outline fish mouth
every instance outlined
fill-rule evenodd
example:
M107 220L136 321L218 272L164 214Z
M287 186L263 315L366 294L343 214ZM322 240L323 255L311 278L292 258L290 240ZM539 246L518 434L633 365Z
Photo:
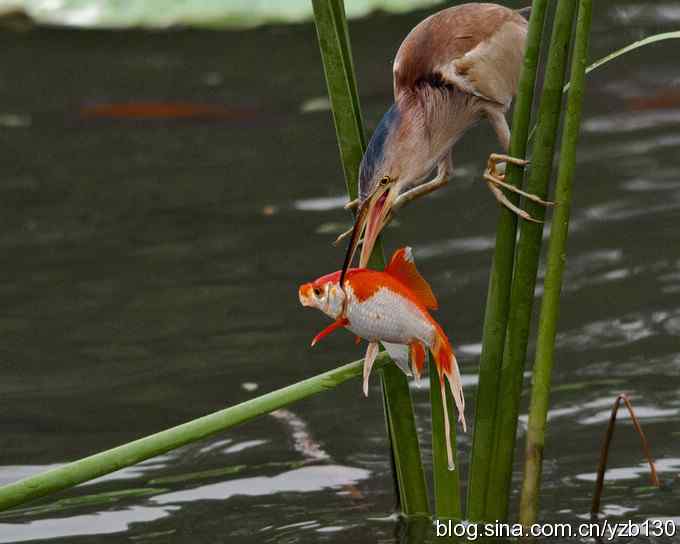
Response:
M388 221L392 204L394 200L393 194L395 190L389 186L379 186L370 197L363 202L358 210L344 262L339 284L343 286L346 272L350 266L357 248L361 241L362 234L364 235L359 264L359 268L366 268L379 234Z
M314 301L312 285L311 283L307 283L300 286L299 289L298 294L301 305L305 307L310 307L314 306Z

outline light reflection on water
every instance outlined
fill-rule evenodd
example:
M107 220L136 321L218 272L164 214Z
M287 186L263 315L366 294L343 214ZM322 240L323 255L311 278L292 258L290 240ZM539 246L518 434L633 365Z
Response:
M100 52L101 35L37 31L26 36L3 33L8 57L0 70L5 82L0 144L14 153L0 182L0 241L6 262L0 273L2 317L0 484L14 480L224 407L363 356L349 335L340 334L312 350L307 345L323 318L298 308L295 286L339 266L342 252L329 244L348 222L334 134L327 110L299 113L299 104L325 91L312 27L303 25L243 33L180 33L176 42L163 35L105 34L114 45ZM680 255L676 236L680 202L677 105L670 94L654 105L677 66L668 46L658 45L591 76L579 158L546 455L542 518L568 521L587 515L601 439L613 399L623 390L631 396L667 487L650 492L638 440L624 410L614 439L603 513L619 519L678 518L678 389L680 317ZM368 400L355 382L212 439L98 479L57 498L82 502L39 502L23 512L0 516L0 542L54 539L63 543L106 533L120 540L279 542L396 542L401 528L389 515L393 498L378 385L374 379ZM470 411L474 406L482 320L497 209L485 186L475 176L496 144L489 129L478 129L467 135L455 157L457 176L440 194L400 211L399 222L386 236L386 250L409 243L438 296L441 308L437 314L458 352ZM373 127L391 98L389 60L400 37L423 13L352 22L353 46L367 124ZM210 123L83 123L76 118L79 102L144 98L213 101L249 110L246 120ZM596 2L593 57L672 24L673 16L639 2ZM428 381L412 389L425 453L430 452ZM266 78L255 61L241 63L236 73L215 49L242 52L245 59L261 59L262 49L273 53ZM460 465L465 473L472 434L461 437ZM68 66L80 66L78 77L63 77ZM37 58L46 58L40 70L25 70ZM140 50L155 61L142 62Z
M333 465L303 467L271 477L263 476L219 482L202 486L197 488L160 495L152 498L151 501L158 504L178 504L202 500L226 500L233 496L249 496L254 497L293 492L300 493L316 492L331 489L347 487L366 479L371 475L368 470Z
M127 531L133 523L149 522L170 516L175 508L171 507L163 508L154 508L143 506L133 506L122 510L106 511L72 516L67 518L34 520L27 523L14 524L0 523L0 542L19 542L66 537L120 533Z

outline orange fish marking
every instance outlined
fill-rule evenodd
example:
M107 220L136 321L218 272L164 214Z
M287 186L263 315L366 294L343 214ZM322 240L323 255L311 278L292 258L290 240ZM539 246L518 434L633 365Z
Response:
M415 265L410 248L401 248L395 252L384 271L379 271L353 268L348 270L344 279L351 286L358 301L363 302L372 296L382 287L388 288L413 302L421 308L438 310L438 302L429 284L420 274ZM321 277L314 281L312 285L317 288L321 288L327 283L337 283L341 272L337 271Z

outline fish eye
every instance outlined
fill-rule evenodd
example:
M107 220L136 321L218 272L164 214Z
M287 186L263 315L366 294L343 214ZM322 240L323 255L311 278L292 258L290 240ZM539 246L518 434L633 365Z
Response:
M318 287L315 287L313 290L314 293L316 297L320 297L322 293L322 289Z

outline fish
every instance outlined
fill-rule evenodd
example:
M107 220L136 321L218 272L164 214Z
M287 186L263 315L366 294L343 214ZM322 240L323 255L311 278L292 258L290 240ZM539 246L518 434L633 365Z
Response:
M382 344L393 360L405 374L414 376L418 383L430 351L432 355L439 379L443 408L448 464L450 470L454 469L449 420L446 401L446 382L452 394L463 431L467 431L464 413L465 405L461 378L457 361L449 340L442 328L429 312L438 308L438 303L430 286L417 270L411 247L402 247L395 252L383 272L366 268L350 268L342 276L342 269L300 285L298 292L300 302L303 306L319 309L335 321L314 337L312 347L335 330L344 328L368 342L363 369L363 394L367 396L371 369Z

